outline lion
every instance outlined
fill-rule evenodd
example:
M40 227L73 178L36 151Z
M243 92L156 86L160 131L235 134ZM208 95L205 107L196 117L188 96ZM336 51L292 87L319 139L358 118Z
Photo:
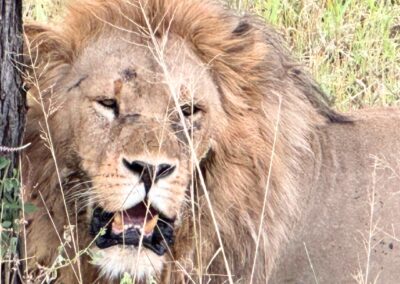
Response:
M24 199L37 207L36 211L26 215L24 250L28 275L32 281L53 281L57 283L119 283L119 279L129 277L136 283L309 283L340 283L377 278L382 283L395 283L400 277L397 237L399 210L400 113L398 109L375 109L341 114L330 108L328 99L309 73L290 54L281 34L253 16L241 15L210 0L84 0L71 5L63 21L56 26L26 24L26 61L31 65L25 84L30 88L28 122L24 142L32 144L23 154Z

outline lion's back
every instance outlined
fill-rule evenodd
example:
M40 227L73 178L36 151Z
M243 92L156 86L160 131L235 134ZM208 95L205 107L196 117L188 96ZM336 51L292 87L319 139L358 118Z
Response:
M314 142L314 158L310 158L305 167L310 170L298 177L303 180L300 205L302 213L299 222L296 226L292 238L282 252L272 283L313 283L317 277L319 283L345 283L354 282L354 276L361 284L365 280L367 271L369 282L378 277L377 283L397 283L400 278L400 247L397 237L400 230L400 109L371 109L350 113L354 118L354 124L332 124L322 128Z

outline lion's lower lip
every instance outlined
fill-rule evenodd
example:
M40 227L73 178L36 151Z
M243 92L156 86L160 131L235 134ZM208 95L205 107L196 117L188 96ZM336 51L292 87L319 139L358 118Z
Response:
M100 208L96 208L93 213L90 229L91 235L96 238L95 244L101 249L104 249L116 245L139 246L141 241L144 247L149 249L158 255L163 255L167 251L168 247L172 245L174 240L173 231L173 220L166 218L161 214L160 214L156 225L153 232L142 237L140 232L143 230L134 227L126 230L121 233L117 234L112 230L112 220L114 216L114 213L107 212Z

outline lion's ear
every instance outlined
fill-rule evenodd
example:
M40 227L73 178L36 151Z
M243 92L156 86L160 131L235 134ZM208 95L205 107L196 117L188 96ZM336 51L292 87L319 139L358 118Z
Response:
M64 39L60 33L47 26L33 23L24 24L24 62L26 73L26 84L30 87L30 81L36 81L40 78L33 78L46 71L46 69L50 69L59 64L67 64L72 62L72 51L70 42Z

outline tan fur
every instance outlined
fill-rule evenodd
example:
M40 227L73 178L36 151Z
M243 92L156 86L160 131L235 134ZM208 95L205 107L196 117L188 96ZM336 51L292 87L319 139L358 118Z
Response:
M321 283L397 283L400 278L398 253L399 249L398 233L399 227L399 213L400 199L398 195L400 180L400 109L373 109L353 112L354 123L345 125L331 124L320 126L312 141L313 157L305 157L303 161L308 170L298 175L300 197L297 202L301 213L292 230L292 236L287 244L282 247L277 267L270 283L313 283L316 279Z
M195 282L210 279L212 284L227 281L227 268L221 253L214 255L220 246L205 193L208 192L233 281L247 284L251 277L259 226L262 219L260 244L253 279L254 283L264 283L270 276L275 262L279 257L301 206L300 188L308 188L308 179L298 173L309 173L315 150L315 138L322 128L334 125L345 128L347 119L329 109L324 96L314 81L289 55L279 35L272 29L249 17L240 17L210 1L190 0L157 0L141 1L103 0L91 1L87 0L71 6L64 22L57 28L25 25L31 55L29 59L37 65L29 74L39 80L28 80L33 97L38 101L41 92L45 111L57 108L49 117L50 130L65 194L79 190L90 192L90 198L111 211L120 209L126 188L124 184L131 182L119 163L121 155L134 159L141 158L159 163L165 161L179 165L178 171L165 186L168 190L153 187L149 194L156 200L157 191L170 195L161 202L155 201L170 218L176 216L176 241L169 255L159 259L150 254L149 261L163 266L162 272L155 268L154 277L165 283L179 283L190 276ZM41 105L33 102L29 113L26 140L33 144L25 153L26 198L40 209L31 215L27 231L27 257L33 257L28 267L33 271L37 263L50 267L58 253L59 240L41 199L42 195L61 238L67 221L53 158L40 135L45 125ZM176 107L170 96L181 95L180 101L189 101L192 97L206 105L198 120L202 127L194 127L193 142L207 189L202 188L200 180L195 172L190 150L182 145L183 138L168 128L170 121L164 122L166 113L176 120ZM95 103L99 96L115 97L121 105L118 119ZM99 278L97 267L89 264L87 257L81 257L75 267L81 266L84 284ZM87 216L82 213L77 218L80 249L85 248L90 242ZM68 266L60 270L58 281L65 283L77 282L77 278ZM128 272L135 272L136 249L131 260L125 249L120 253L122 262L129 263ZM162 68L154 46L167 40L163 60L169 72ZM75 207L88 205L78 199L68 205L71 220L75 223ZM265 215L261 218L264 196L267 192ZM195 202L196 217L192 217L192 197ZM113 249L110 258L119 255L119 250ZM73 187L72 179L81 182L81 186ZM69 257L74 258L73 249L68 248ZM146 249L139 258L145 262ZM194 190L187 189L193 181ZM134 68L137 76L131 72L129 68ZM143 272L143 280L150 275Z

